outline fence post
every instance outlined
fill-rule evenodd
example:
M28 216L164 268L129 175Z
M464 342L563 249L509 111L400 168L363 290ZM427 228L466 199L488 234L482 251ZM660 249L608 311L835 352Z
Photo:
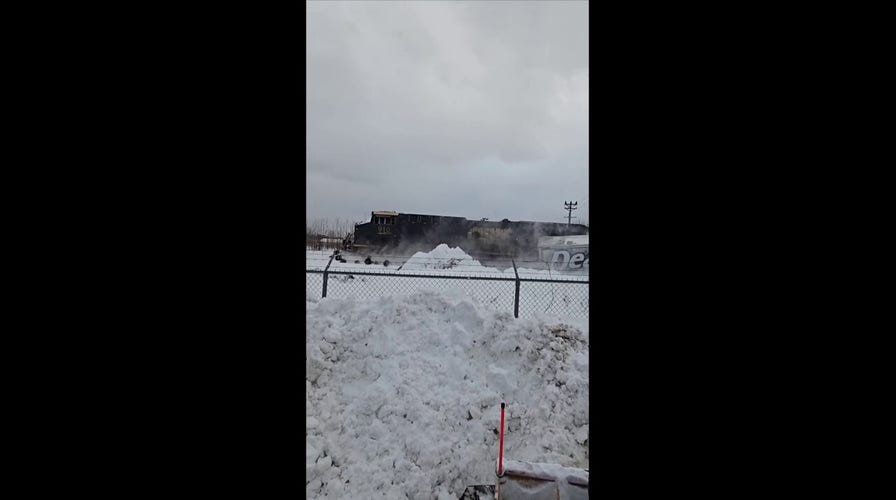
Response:
M515 261L512 257L511 259L516 277L515 286L514 313L514 317L518 318L519 301L519 297L520 283L516 265Z
M322 297L325 298L327 294L327 284L328 270L332 262L335 255L332 255L324 271L323 276Z

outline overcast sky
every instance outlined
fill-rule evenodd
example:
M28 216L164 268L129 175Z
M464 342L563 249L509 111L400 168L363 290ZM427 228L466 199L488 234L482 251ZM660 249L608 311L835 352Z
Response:
M312 1L307 3L307 159L307 218L368 219L373 209L479 218L565 222L564 201L578 200L579 210L573 212L580 222L588 218L588 3L583 1L359 2Z

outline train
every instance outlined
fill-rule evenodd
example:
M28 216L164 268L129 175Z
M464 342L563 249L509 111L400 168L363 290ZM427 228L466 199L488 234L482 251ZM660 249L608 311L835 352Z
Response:
M539 241L549 237L588 235L588 227L581 224L504 220L490 221L486 219L472 220L463 217L399 212L386 210L372 211L370 221L356 224L353 232L347 235L343 242L343 249L350 251L381 253L408 254L418 251L428 251L442 242L453 247L460 247L468 254L474 257L492 257L539 258Z

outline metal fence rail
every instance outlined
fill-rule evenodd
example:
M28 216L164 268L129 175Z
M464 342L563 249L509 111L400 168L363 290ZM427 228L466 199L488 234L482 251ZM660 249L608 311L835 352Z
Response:
M430 274L411 272L382 272L363 270L330 270L331 259L324 269L306 269L306 293L310 296L347 298L348 297L371 298L376 296L413 294L424 290L443 291L450 289L460 290L488 308L513 312L515 317L543 314L589 318L589 281L580 279L544 279L522 276L515 272L513 277L454 275L448 273Z

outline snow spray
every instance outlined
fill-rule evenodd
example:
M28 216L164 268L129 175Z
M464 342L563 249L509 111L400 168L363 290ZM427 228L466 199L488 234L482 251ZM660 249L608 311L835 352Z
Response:
M505 404L503 401L501 405L500 423L499 444L498 467L496 474L500 478L503 474L503 452L504 430Z

